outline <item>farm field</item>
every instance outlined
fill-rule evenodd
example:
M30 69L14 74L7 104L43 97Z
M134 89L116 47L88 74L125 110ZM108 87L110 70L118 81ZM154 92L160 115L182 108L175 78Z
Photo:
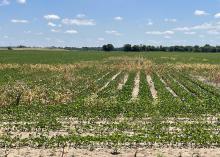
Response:
M0 56L0 156L44 156L132 156L151 156L178 157L204 156L215 157L220 156L220 53L205 53L155 52L135 53L111 52L53 51L7 51L1 50Z

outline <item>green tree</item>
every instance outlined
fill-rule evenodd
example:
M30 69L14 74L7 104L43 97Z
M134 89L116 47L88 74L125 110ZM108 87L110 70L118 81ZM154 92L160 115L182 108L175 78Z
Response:
M13 50L13 48L12 47L8 47L8 50Z
M136 45L132 46L132 51L140 51L140 46L139 45Z
M106 44L108 45L103 45L102 50L105 51L113 51L114 50L114 46L111 44Z
M141 51L147 51L147 46L145 45L141 45L140 48Z
M123 46L123 50L126 51L132 51L132 47L131 44L126 44Z
M196 52L200 52L201 51L200 46L196 45L195 45L193 49L195 53Z

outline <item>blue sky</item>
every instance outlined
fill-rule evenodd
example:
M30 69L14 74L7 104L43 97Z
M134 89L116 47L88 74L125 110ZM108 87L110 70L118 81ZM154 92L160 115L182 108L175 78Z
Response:
M207 43L213 45L220 45L220 0L0 0L0 46L13 45L44 46L73 46L77 47L86 46L100 46L107 43L112 43L116 46L121 46L127 43L135 44L158 45L203 45Z

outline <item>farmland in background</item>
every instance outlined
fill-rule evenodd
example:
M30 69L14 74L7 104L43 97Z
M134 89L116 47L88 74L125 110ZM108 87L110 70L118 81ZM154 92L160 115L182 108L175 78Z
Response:
M186 153L190 149L189 154L197 153L202 155L204 147L211 152L219 153L220 139L220 54L199 53L157 52L136 53L114 52L50 51L0 51L0 154L15 154L21 151L20 156L28 148L34 152L38 149L49 150L42 152L44 156L75 155L81 149L90 153L102 149L107 155L122 154L128 149L133 156L141 149L166 149L171 148L175 150L172 155L175 156Z

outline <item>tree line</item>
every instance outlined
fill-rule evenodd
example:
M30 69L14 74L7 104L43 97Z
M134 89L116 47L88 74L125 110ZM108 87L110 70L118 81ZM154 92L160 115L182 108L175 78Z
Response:
M196 45L194 46L178 46L180 45L172 46L162 46L142 45L136 45L126 44L122 47L114 47L114 45L112 44L107 44L100 47L80 47L82 48L76 47L58 47L54 46L48 47L30 47L21 45L17 46L9 47L0 47L3 48L7 48L8 50L12 50L15 48L41 48L56 49L75 50L80 51L78 50L87 51L116 51L135 52L140 52L155 51L174 52L210 52L215 53L220 52L220 46L212 46L208 44L201 46Z
M102 48L103 51L116 51L137 52L154 51L159 51L172 52L176 51L183 52L211 52L215 53L216 52L220 52L220 46L212 46L208 44L207 44L203 46L197 46L199 45L191 46L160 46L142 45L136 45L126 44L122 47L118 48L116 48L111 44L106 44L108 45L103 45Z

